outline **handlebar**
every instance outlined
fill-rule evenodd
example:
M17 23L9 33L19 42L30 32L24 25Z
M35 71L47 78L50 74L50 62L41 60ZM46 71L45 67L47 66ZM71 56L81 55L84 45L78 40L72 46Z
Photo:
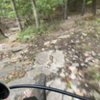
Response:
M24 88L35 88L40 89L47 90L59 93L67 95L73 97L83 100L91 100L84 97L78 95L68 92L58 89L50 87L41 86L37 85L27 84L16 85L8 87L7 87L5 83L4 85L4 83L0 81L0 99L6 99L9 95L10 92L9 89Z
M49 87L42 86L29 84L23 84L21 85L16 85L8 87L11 89L22 88L35 88L47 90L59 93L63 94L77 98L83 100L91 100L84 97L78 95L68 92L58 89Z

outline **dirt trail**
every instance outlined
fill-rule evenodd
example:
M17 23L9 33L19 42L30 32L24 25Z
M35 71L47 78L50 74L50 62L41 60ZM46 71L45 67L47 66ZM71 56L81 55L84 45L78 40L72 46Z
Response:
M24 44L17 42L16 41L16 34L12 34L9 38L9 42L7 44L7 41L2 41L0 45L0 61L1 59L0 66L1 64L0 68L0 78L6 82L9 82L8 85L20 84L25 83L35 83L35 81L33 80L35 76L41 73L45 73L47 75L47 79L46 83L48 87L49 86L57 88L68 91L69 92L75 93L79 95L88 97L94 99L95 95L93 94L96 94L97 100L99 100L99 94L94 88L87 84L85 84L81 81L84 81L86 76L85 77L85 72L89 66L93 66L95 63L96 69L100 64L100 44L99 39L100 41L100 36L98 35L95 39L94 32L96 32L97 31L95 25L93 24L96 20L97 19L93 19L90 23L90 19L89 21L85 21L81 16L77 15L75 16L70 16L69 19L63 22L59 25L58 30L54 31L50 34L45 34L41 36L38 37L34 42L30 43ZM54 93L50 92L49 92L47 96L47 100L55 100L59 96L59 100L66 100L66 98L69 100L77 100L74 98L68 97L63 95L58 95ZM16 92L11 92L10 100L14 100L14 96L18 94L18 90L14 91ZM23 93L23 89L19 92ZM54 96L53 98L51 97Z

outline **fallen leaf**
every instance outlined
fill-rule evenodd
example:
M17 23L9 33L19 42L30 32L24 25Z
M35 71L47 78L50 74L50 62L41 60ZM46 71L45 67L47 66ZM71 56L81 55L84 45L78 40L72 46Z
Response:
M29 61L26 63L27 65L31 64L31 61Z
M6 80L4 79L6 78L1 78L2 81Z
M77 90L75 93L78 95L83 96L83 93Z
M48 46L50 46L50 42L46 42L45 44L44 42L44 46L50 47Z
M15 72L13 71L12 70L11 75L15 75Z
M54 12L56 9L55 7L52 8Z
M53 56L49 56L49 58L52 62L53 60Z
M15 60L13 59L9 61L12 63L13 63L17 61L15 58Z
M67 77L69 78L66 78L67 83L68 82L71 81L71 78Z
M61 78L62 81L67 82L71 81L71 78L67 77L68 78Z
M92 55L88 52L85 52L84 55L86 57L88 57Z
M77 73L77 68L73 66L71 66L70 65L69 70L76 75L78 72Z
M83 39L83 36L82 36L79 38Z
M13 79L13 75L9 75L10 80L12 77Z
M19 63L19 61L15 62L18 63Z
M4 52L4 54L7 54L7 52Z
M46 62L46 65L50 65L51 63L51 61L50 60Z
M48 47L51 45L49 43L45 45Z
M41 74L37 72L36 75L37 75Z
M26 49L24 49L21 51L26 51Z
M36 65L34 65L33 68L36 68Z
M25 76L25 73L23 72L24 73L20 73L19 76L21 78Z

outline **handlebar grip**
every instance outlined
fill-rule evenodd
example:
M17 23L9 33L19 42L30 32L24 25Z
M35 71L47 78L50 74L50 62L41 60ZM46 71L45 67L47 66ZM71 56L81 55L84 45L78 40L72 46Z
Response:
M4 82L0 80L0 99L5 99L9 96L10 92L9 89Z

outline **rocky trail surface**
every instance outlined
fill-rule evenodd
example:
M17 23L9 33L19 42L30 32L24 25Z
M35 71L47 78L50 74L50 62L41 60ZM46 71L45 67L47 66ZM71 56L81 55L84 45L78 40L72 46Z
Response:
M100 91L98 91L96 87L90 85L86 82L84 82L88 80L92 81L91 80L85 72L90 66L94 66L95 68L99 68L100 62L100 38L98 35L98 39L95 39L92 33L95 29L94 26L88 27L87 26L91 23L85 23L79 20L76 22L73 18L73 20L69 18L68 20L70 23L65 22L61 23L62 28L55 32L55 31L50 34L45 34L36 38L38 39L30 43L21 43L17 41L16 40L16 34L13 34L9 36L9 41L4 43L5 42L0 42L0 78L7 83L8 83L8 86L19 84L34 84L35 82L34 78L41 73L47 74L46 75L46 84L47 86L57 88L63 90L83 96L90 98L92 99L90 100L99 100L100 98ZM60 94L48 91L47 92L47 100L54 100L59 98L59 100L80 100L75 98L74 98ZM11 100L19 100L19 99L15 99L16 94L17 95L21 95L19 96L24 95L20 100L23 98L28 97L25 94L26 89L17 89L12 91L11 92L10 97L7 99ZM91 35L84 31L88 30L91 34ZM68 30L66 27L69 26Z

